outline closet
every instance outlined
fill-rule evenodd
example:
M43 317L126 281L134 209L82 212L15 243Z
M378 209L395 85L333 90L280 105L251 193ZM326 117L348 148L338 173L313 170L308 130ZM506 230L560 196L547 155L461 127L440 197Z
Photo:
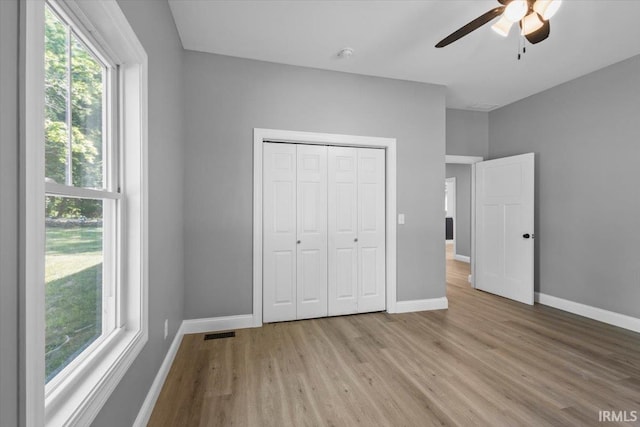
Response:
M272 322L385 310L385 154L383 149L360 148L280 143L264 143L263 156L263 322Z

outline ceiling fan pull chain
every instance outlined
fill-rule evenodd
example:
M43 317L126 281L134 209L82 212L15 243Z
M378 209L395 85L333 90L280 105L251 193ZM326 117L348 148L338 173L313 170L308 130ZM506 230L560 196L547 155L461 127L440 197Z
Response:
M518 60L521 60L522 54L526 53L525 52L524 43L523 38L519 37L518 38L518 54L517 56Z
M523 54L524 55L526 52L526 38L523 36L522 38L518 38L518 52L517 59L520 60L521 60Z

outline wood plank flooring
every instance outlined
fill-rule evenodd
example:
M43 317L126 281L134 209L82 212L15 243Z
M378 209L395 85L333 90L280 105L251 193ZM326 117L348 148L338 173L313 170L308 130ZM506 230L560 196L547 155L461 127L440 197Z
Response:
M185 336L150 420L150 426L458 426L570 426L613 425L617 423L599 423L598 410L626 411L629 420L635 410L640 417L640 335L540 305L531 307L471 289L467 283L468 265L447 257L449 310L392 315L379 313L270 324L261 328L238 330L234 338L204 341L202 333Z

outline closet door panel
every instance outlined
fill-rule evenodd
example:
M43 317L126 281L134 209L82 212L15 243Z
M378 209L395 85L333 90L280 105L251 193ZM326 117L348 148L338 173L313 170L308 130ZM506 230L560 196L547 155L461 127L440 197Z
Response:
M328 213L329 241L328 246L329 302L328 306L329 316L357 313L358 309L358 287L357 280L358 276L357 231L358 220L357 165L357 149L345 147L328 147L328 172L329 176L328 193Z
M361 295L364 297L376 297L380 292L380 281L377 275L379 271L378 267L379 251L377 247L365 247L360 250L361 267Z
M385 227L385 153L383 149L357 149L358 157L357 175L358 179L358 303L358 312L367 312L384 310L386 306Z
M292 320L296 319L296 265L297 261L296 250L296 145L287 144L264 143L263 156L263 322L270 322Z
M297 319L327 316L327 150L327 146L298 145L297 150L297 243L297 273L296 277L297 299Z

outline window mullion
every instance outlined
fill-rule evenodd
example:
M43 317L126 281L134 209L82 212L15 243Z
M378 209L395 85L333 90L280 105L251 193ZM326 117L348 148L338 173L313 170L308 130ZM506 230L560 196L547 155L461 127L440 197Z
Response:
M111 128L112 148L111 152L112 156L113 174L112 172L113 185L112 190L122 193L122 182L121 155L122 151L120 145L120 141L122 141L122 137L119 131L121 122L120 111L121 111L120 104L121 97L120 92L121 81L120 66L118 65L111 69L111 77L109 80L112 86L109 92L111 97L111 106L110 110L111 114L112 122Z
M67 93L66 100L66 116L67 138L66 169L65 179L66 185L73 186L72 155L72 99L71 101L72 93L72 62L71 45L72 47L71 38L71 29L67 24L66 29L66 50L67 66L66 75L67 79L66 84Z

